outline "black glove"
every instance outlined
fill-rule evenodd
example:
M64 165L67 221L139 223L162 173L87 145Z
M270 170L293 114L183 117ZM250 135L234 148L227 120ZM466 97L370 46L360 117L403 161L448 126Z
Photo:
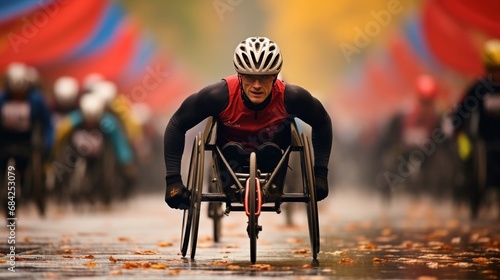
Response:
M316 200L320 201L324 199L328 196L329 189L328 180L328 167L316 166L314 168L315 178Z
M166 176L166 188L165 201L171 208L178 209L189 209L190 205L190 193L188 189L183 185L182 180L180 175Z

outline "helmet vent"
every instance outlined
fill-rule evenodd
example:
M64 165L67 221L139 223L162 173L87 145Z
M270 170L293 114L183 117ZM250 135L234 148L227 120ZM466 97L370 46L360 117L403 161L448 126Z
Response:
M257 52L260 50L261 45L258 41L255 45L255 48Z
M246 54L242 54L244 61L245 64L249 66L250 64L251 66L250 61L247 55Z

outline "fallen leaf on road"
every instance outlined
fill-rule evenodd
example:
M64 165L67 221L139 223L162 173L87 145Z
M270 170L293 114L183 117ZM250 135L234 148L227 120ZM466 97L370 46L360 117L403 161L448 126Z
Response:
M113 259L113 256L110 256L109 258L109 262L110 261L114 263L118 262L117 261L114 257Z
M240 270L241 268L241 266L237 265L231 265L233 264L229 265L226 267L228 270Z
M130 242L130 239L126 237L120 237L119 236L118 241L123 242Z
M326 254L329 254L337 256L342 255L346 255L350 252L347 250L336 250L338 251L330 252L326 252Z
M158 241L157 246L162 247L168 247L173 246L173 243L171 242L159 242Z
M300 267L303 269L310 269L314 267L310 264L305 264Z
M83 257L85 259L92 259L96 258L92 255L90 254Z
M140 267L140 264L136 262L125 262L122 266L122 268L127 269L131 269Z
M67 255L63 255L62 258L75 258L73 256Z
M354 263L355 261L354 259L350 258L341 258L339 262L340 263Z
M85 263L84 266L91 268L99 267L98 266L98 264L93 261L87 263Z
M292 253L295 254L307 254L311 251L308 249L299 249L297 250L293 250Z
M259 270L271 270L272 266L269 264L254 264L250 266L251 268Z
M370 243L366 244L365 244L358 246L358 249L363 249L372 250L377 249L377 245Z
M166 269L167 267L166 265L162 264L152 264L150 267L150 268L155 269Z
M138 251L134 252L134 254L143 255L156 255L156 252L150 250L147 250L143 251Z
M379 257L375 257L371 260L376 263L390 262L388 261L390 260L385 259L377 258Z
M477 257L479 258L473 258L473 262L477 263L486 264L490 263L490 262L487 258L481 257Z

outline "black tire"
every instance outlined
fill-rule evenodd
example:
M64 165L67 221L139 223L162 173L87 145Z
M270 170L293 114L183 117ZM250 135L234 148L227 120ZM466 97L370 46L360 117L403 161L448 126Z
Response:
M317 202L315 189L313 164L312 157L312 150L311 143L306 135L302 133L302 137L304 148L305 165L306 181L306 190L309 195L309 200L307 208L308 221L310 241L313 260L317 260L317 255L320 250L320 242L319 223Z
M194 200L191 198L190 204L190 208L183 211L183 216L181 236L181 241L180 248L182 256L185 257L187 253L189 243L189 239L191 232L192 225L194 204ZM198 152L199 148L195 139L193 144L188 174L187 188L192 194L194 187L195 183L198 157Z
M87 191L88 179L87 172L88 174L88 168L87 159L81 157L76 159L74 170L70 175L68 179L68 184L67 184L69 191L70 204L74 207L81 208L86 199L90 201L92 194Z
M202 192L203 188L204 164L204 157L205 149L203 139L204 139L202 131L200 132L195 140L198 147L196 173L195 179L194 191L191 195L191 199L195 202L192 204L194 213L193 214L193 219L191 239L191 259L195 258L198 234L199 224L201 205Z
M109 145L106 145L104 154L103 163L103 170L101 174L102 178L101 184L103 185L100 191L102 196L101 199L105 206L110 206L112 202L112 194L119 194L121 190L116 185L117 180L119 182L121 181L116 179L116 157L113 150L113 147Z
M34 199L39 213L42 217L45 216L46 205L45 200L46 202L46 196L45 179L42 160L42 156L41 151L34 151L33 156L31 160L31 181L33 193L33 197Z
M30 161L31 183L31 195L32 195L40 215L43 217L45 214L46 202L45 204L46 197L46 193L45 178L42 153L43 147L42 131L41 126L38 122L34 126L32 134L32 141L33 153Z
M473 149L473 154L472 161L473 163L472 182L470 186L470 204L471 218L475 220L478 216L481 204L486 187L487 174L486 171L487 157L485 144L483 140L478 138L475 142Z
M257 170L256 155L253 151L250 155L250 161L249 184L248 194L249 193L247 204L248 203L249 214L248 219L248 233L250 240L250 259L251 263L256 263L257 239L258 229L256 212L257 210L256 191L256 178Z

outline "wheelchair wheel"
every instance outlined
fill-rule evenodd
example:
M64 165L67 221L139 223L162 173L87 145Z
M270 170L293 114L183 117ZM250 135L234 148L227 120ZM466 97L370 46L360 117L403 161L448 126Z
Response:
M258 229L256 211L257 211L256 188L256 177L257 171L256 164L256 154L251 152L250 157L250 167L248 189L248 207L249 211L248 216L248 233L250 240L250 258L252 263L256 263L257 237Z
M481 204L485 191L487 184L487 155L486 148L485 144L483 140L479 138L475 142L473 150L473 155L472 159L473 163L473 179L472 183L470 187L470 213L472 219L476 219L478 216Z
M190 208L183 211L183 217L181 237L181 244L180 249L183 257L185 257L187 253L189 242L189 238L191 233L193 217L195 199L190 199ZM187 188L193 195L193 189L195 189L196 181L196 174L198 162L198 157L199 147L196 138L193 144L188 174Z
M36 204L39 213L42 217L45 216L46 204L45 178L44 174L41 151L37 150L33 154L31 161L31 180L32 194Z
M193 214L193 219L191 239L191 259L194 259L196 251L197 242L199 225L200 214L201 206L201 202L203 186L204 160L204 154L205 152L203 138L204 140L203 133L200 132L195 139L196 145L198 146L197 161L195 177L193 188L191 195Z
M307 208L308 222L311 247L311 249L314 262L317 260L317 255L320 250L320 243L319 224L318 211L315 188L314 180L314 176L312 156L312 152L311 143L309 139L306 135L302 134L304 149L305 164L307 193L309 193L309 200Z
M31 174L30 191L32 195L38 210L41 217L45 216L46 204L46 196L45 175L43 163L43 157L42 153L43 147L43 142L41 125L37 122L34 126L32 136L32 145L34 149L31 159L30 168Z

